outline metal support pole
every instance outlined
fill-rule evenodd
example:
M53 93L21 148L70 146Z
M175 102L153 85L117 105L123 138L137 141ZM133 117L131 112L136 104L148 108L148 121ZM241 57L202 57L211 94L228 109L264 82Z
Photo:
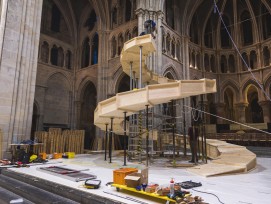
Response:
M172 129L173 143L173 162L175 162L175 122L174 107L174 102L172 99L171 103L172 115L171 113L172 117Z
M124 165L122 166L126 166L126 135L127 137L126 132L126 112L124 112Z
M109 151L110 163L112 163L112 145L113 131L113 118L111 118L111 125L110 130L109 145Z
M139 89L142 88L142 46L139 46L140 50L140 68L139 72L140 70L139 75L139 83L138 87Z
M106 129L105 140L105 162L107 159L107 146L108 140L107 142L108 138L108 124L104 124L106 125Z
M148 111L148 106L150 105L146 105L146 165L148 168L149 158L149 131L148 118L149 120L148 116L149 112Z
M185 109L185 105L184 107L185 103L184 98L183 100L183 130L184 144L184 156L187 156L187 152L186 141L186 124Z
M130 65L130 90L134 89L133 88L133 77L132 66L133 62L131 60Z

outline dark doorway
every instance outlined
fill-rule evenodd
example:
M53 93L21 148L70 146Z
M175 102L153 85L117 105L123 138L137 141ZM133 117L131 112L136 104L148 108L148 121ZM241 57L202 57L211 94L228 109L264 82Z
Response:
M80 119L80 128L85 130L85 135L84 148L87 149L92 149L93 144L95 137L95 128L96 130L94 123L94 111L96 107L97 99L97 94L96 89L93 83L91 82L89 82L87 86L85 88L82 99Z

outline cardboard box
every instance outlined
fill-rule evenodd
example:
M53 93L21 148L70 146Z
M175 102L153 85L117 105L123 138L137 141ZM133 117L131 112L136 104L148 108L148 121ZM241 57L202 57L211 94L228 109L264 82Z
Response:
M113 172L113 180L114 184L116 184L125 185L125 181L124 178L128 175L132 173L138 172L138 169L134 168L123 168L115 170Z
M128 175L124 178L125 180L125 185L126 183L127 187L130 187L135 188L135 187L140 185L143 184L147 184L148 182L148 168L141 170L141 172L139 173L132 173Z

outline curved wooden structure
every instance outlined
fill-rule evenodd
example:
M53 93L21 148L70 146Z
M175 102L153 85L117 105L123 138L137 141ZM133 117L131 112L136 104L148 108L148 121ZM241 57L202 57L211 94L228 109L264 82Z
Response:
M244 173L249 171L255 168L257 164L256 161L256 155L248 150L245 147L228 143L224 141L207 139L207 156L212 159L209 163L204 165L200 165L187 169L188 171L205 177L222 175L227 174Z
M197 80L183 80L173 81L163 77L161 77L149 70L146 64L144 63L148 55L156 50L154 42L150 34L131 39L125 43L121 54L121 62L124 72L130 76L131 63L132 61L132 70L135 74L137 79L139 76L140 54L140 45L142 48L142 83L153 84L141 89L115 94L116 96L100 102L96 108L94 118L94 124L104 131L106 127L106 124L110 124L111 118L114 118L113 123L113 132L123 135L124 134L123 125L123 113L126 112L128 117L129 116L141 110L145 109L146 105L152 106L163 103L167 103L171 100L179 99L191 96L216 92L216 80L205 79Z

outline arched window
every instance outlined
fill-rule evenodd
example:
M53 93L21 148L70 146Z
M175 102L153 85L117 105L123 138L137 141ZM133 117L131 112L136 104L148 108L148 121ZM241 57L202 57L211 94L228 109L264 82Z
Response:
M245 61L247 65L247 66L245 64L243 60L242 61L242 69L243 71L247 71L249 69L247 68L248 64L249 66L247 53L242 53L242 57Z
M166 0L165 3L166 15L166 19L167 25L174 29L175 28L174 25L175 27L174 22L174 4L173 0Z
M166 49L169 56L170 53L170 49L171 41L170 36L168 33L166 40L166 44L167 48Z
M271 19L271 15L270 13L264 5L263 4L261 9L262 17L262 28L263 38L266 39L270 37L271 35L271 24L270 26Z
M113 59L116 55L116 41L115 37L113 37L111 43L111 56Z
M98 53L99 41L99 37L97 33L96 32L92 40L92 48L91 52L92 50L91 64L93 65L98 63Z
M201 64L200 55L201 54L197 53L196 58L196 67L194 68L196 68L200 70L201 70Z
M90 14L88 19L86 21L84 26L88 28L88 31L92 31L97 21L97 17L95 12L93 9Z
M180 53L181 46L180 48L180 43L178 40L176 48L176 58L179 60L181 60L181 54L180 56L181 51Z
M57 66L58 64L58 47L57 49L56 45L54 45L51 50L51 64Z
M220 63L221 67L220 65L221 69L221 73L226 73L227 71L227 60L225 56L223 55L222 54L220 61Z
M209 72L210 71L209 58L208 54L205 54L204 57L204 65L205 71Z
M60 27L61 13L57 6L55 4L52 6L52 10L51 25L51 30L55 32L59 32L60 31Z
M117 24L117 9L115 6L112 11L112 22L114 24L112 25Z
M89 66L90 52L89 38L86 38L83 43L82 49L81 68L87 67Z
M229 37L228 33L226 29L227 28L230 34L231 32L231 30L229 18L227 16L223 15L223 20L226 26L226 27L225 29L224 25L221 21L220 29L220 33L221 45L222 48L230 48L231 46L230 38Z
M211 67L211 71L215 73L216 72L215 65L215 59L214 55L212 55L210 61Z
M256 50L255 52L254 50L250 52L250 68L253 69L257 69L257 59Z
M230 55L228 60L229 70L230 73L234 73L235 71L235 60L234 55Z
M244 46L247 45L249 45L253 43L252 25L251 18L251 17L248 11L244 11L241 15L241 28L242 36L241 34L242 40L242 42Z
M195 66L196 61L195 63L196 59L195 55L194 50L191 54L191 63L190 63L194 69L196 65Z
M247 93L247 100L249 104L246 110L246 122L251 123L262 123L264 122L263 117L263 111L261 107L258 102L259 100L258 96L258 92L255 86L253 86L253 85L249 87Z
M270 52L268 48L269 47L264 47L263 51L264 65L265 66L269 66L270 64Z
M118 38L118 55L120 55L124 42L123 41L123 37L121 33Z
M65 58L66 62L66 67L67 69L71 69L72 67L72 54L70 50L68 50L66 54L66 60Z
M62 67L63 67L64 63L64 53L62 48L60 46L58 49L58 59L57 66Z
M204 36L204 42L205 46L209 48L213 48L213 28L211 23L211 19L209 19L206 26Z
M175 43L176 45L174 38L171 42L171 55L174 59L175 57Z
M135 27L133 30L132 35L133 37L137 37L138 35L138 27Z
M225 109L225 115L227 119L234 120L234 95L231 89L227 89L224 93L224 97Z
M49 44L47 42L43 42L41 49L41 61L45 63L48 63L49 55Z
M198 29L199 25L197 16L195 15L194 14L191 25L190 26L190 38L191 42L198 44L199 44L199 34Z
M126 22L130 20L131 20L132 12L132 5L130 0L126 0L125 13L125 20Z
M130 31L128 30L125 34L125 42L131 39L132 37Z

